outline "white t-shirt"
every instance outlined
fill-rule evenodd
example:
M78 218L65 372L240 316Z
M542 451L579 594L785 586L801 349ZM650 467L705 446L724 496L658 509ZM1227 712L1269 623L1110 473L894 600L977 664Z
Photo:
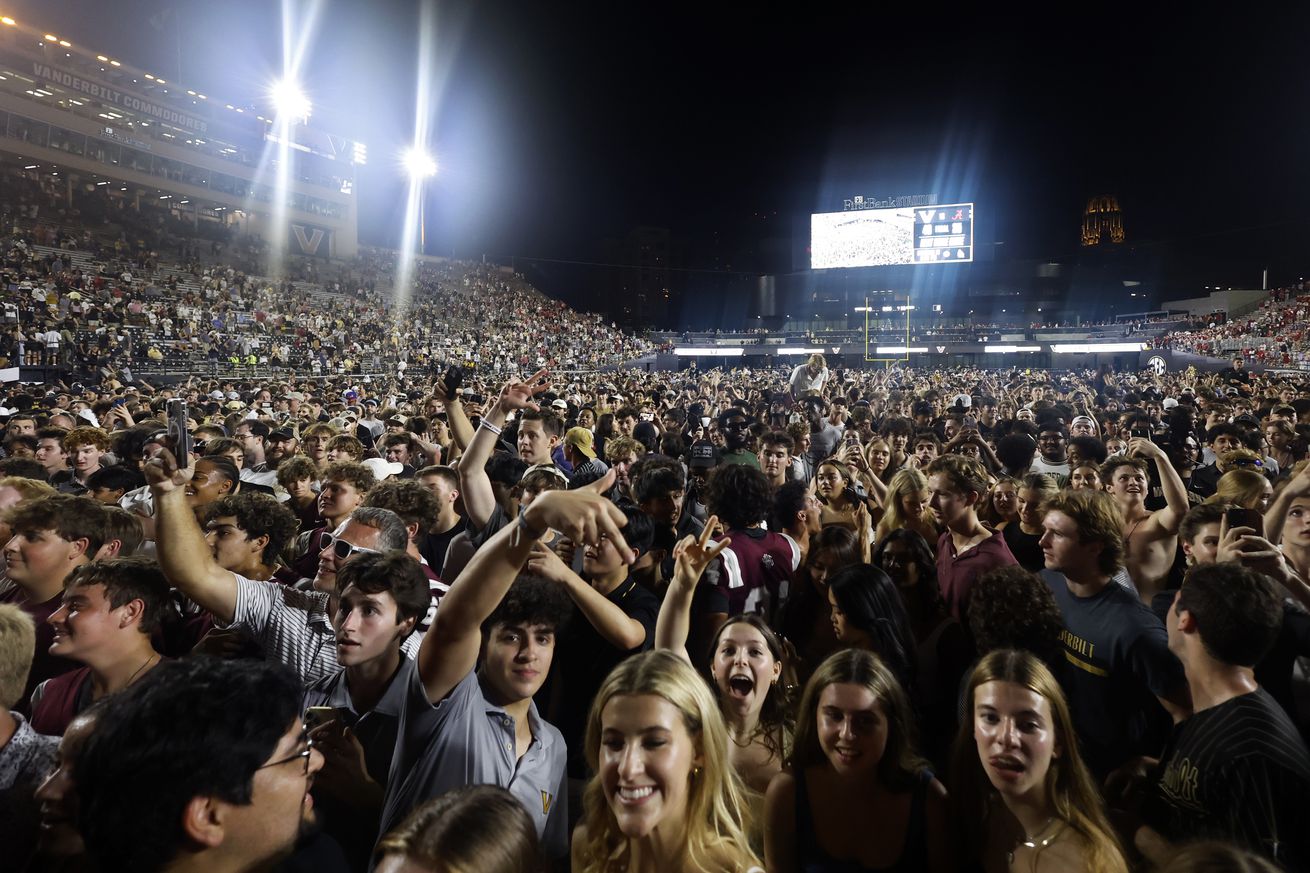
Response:
M829 375L829 370L825 367L820 369L819 373L813 376L809 374L806 363L798 366L793 370L789 379L789 384L793 392L812 391L821 391Z

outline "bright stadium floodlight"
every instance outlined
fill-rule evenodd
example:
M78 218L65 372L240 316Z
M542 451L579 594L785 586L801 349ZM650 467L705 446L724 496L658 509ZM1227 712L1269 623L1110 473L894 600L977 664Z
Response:
M274 84L270 91L270 95L277 114L284 117L307 120L311 112L312 105L302 89L296 82L290 79L283 79Z
M411 179L416 181L428 178L437 173L438 167L435 158L415 145L406 150L402 158L403 163Z

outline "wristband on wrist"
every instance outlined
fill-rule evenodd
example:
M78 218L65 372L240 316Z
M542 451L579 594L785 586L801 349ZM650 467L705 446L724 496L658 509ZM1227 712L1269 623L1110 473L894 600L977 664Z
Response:
M480 429L486 429L499 436L502 432L502 429L492 424L484 417L479 424Z

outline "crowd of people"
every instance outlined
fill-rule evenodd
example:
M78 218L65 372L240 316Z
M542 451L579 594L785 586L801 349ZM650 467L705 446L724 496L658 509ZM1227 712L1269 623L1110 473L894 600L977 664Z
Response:
M1171 332L1160 339L1159 346L1204 355L1222 357L1236 353L1261 365L1275 368L1304 369L1310 366L1310 334L1304 328L1309 311L1302 283L1293 287L1276 289L1252 312L1232 319L1214 318L1205 323L1191 325L1186 329Z
M467 870L505 871L1204 870L1309 870L1310 704L1310 385L1249 372L1242 357L1217 374L890 368L838 371L817 355L795 369L566 372L561 347L608 353L609 327L562 309L492 269L446 263L427 273L433 304L492 325L535 324L502 348L482 333L407 326L400 341L469 343L455 366L366 378L334 372L152 383L116 372L83 384L9 385L0 401L4 430L0 468L0 839L7 868L22 870ZM476 283L509 308L495 313L462 300ZM387 282L383 260L354 266Z

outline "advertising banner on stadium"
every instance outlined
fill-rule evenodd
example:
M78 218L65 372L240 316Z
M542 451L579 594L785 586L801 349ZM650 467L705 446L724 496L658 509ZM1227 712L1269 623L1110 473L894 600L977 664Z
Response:
M332 231L326 227L297 222L290 222L289 244L291 252L295 254L326 259L330 257Z

